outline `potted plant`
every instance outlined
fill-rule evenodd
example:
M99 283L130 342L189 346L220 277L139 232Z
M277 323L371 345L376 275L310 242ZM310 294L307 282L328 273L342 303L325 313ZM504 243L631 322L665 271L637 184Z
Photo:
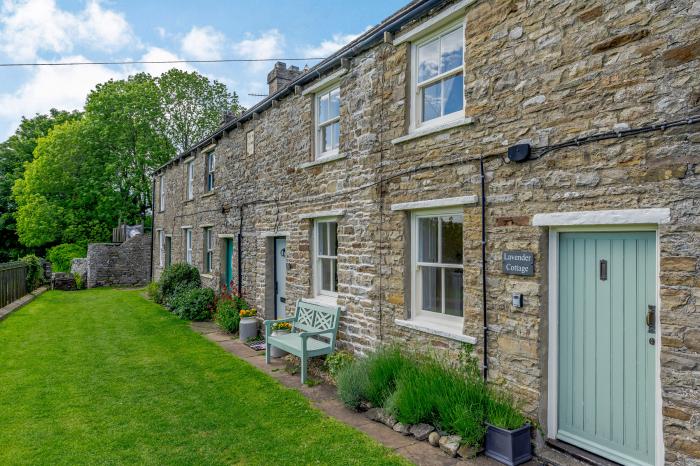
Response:
M497 395L488 400L487 413L487 424L485 447L485 455L509 466L514 466L529 461L532 457L532 450L530 438L531 426L527 419L513 406L512 401L506 397Z
M244 342L258 335L258 321L256 317L257 313L256 309L241 309L239 313L240 318L241 318L239 326L239 339Z
M277 336L290 333L292 328L291 323L287 322L278 322L272 325L272 336ZM270 349L270 356L273 358L280 358L288 354L287 352L277 347L271 346Z

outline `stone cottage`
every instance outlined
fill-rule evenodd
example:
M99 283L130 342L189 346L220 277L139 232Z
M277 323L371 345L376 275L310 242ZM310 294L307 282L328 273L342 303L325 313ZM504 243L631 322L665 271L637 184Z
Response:
M299 297L342 306L339 344L360 353L390 342L454 355L465 342L473 345L489 382L507 387L542 426L543 442L568 450L574 447L623 464L700 465L700 1L418 0L406 6L321 63L304 72L279 62L268 76L270 96L155 172L153 269L155 279L169 263L185 261L198 266L207 286L237 289L269 319L288 315Z

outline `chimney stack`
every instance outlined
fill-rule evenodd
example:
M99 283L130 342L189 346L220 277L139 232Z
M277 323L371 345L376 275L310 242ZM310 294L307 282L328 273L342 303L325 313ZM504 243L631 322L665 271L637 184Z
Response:
M269 86L269 95L271 96L288 85L295 79L302 74L302 71L296 66L287 67L286 63L277 61L274 66L273 70L267 75L267 82Z

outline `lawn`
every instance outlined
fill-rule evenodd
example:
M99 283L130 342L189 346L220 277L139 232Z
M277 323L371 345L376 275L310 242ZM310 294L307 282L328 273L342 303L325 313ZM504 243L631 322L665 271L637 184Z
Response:
M0 323L0 464L73 464L209 464L405 464L403 460L355 429L335 421L312 407L302 395L286 387L192 331L187 322L181 321L134 291L100 289L76 292L47 292Z

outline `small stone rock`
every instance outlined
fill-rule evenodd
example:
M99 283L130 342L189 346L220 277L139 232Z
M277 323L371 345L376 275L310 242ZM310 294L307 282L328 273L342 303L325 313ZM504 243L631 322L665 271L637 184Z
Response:
M509 34L510 39L515 40L520 38L523 34L523 28L519 26L512 29Z
M368 409L365 413L365 416L369 419L373 421L379 421L380 419L380 409L376 408L370 408L372 409Z
M434 431L429 434L428 439L429 444L435 447L439 447L439 442L441 438L440 434Z
M460 446L457 452L458 455L463 458L474 458L478 454L478 450L476 448L469 446L465 445L461 445L463 446Z
M373 405L368 401L361 401L358 407L358 409L362 411L366 411L373 408Z
M410 432L417 440L422 441L427 439L430 434L434 431L434 427L428 424L422 423L411 426Z
M391 428L393 428L397 421L393 416L383 409L377 409L376 421L384 424Z
M439 441L439 445L441 450L452 457L458 456L456 455L460 447L461 437L456 435L442 436Z
M393 430L404 435L410 435L410 431L411 425L407 424L404 424L400 422L398 422L393 426Z

